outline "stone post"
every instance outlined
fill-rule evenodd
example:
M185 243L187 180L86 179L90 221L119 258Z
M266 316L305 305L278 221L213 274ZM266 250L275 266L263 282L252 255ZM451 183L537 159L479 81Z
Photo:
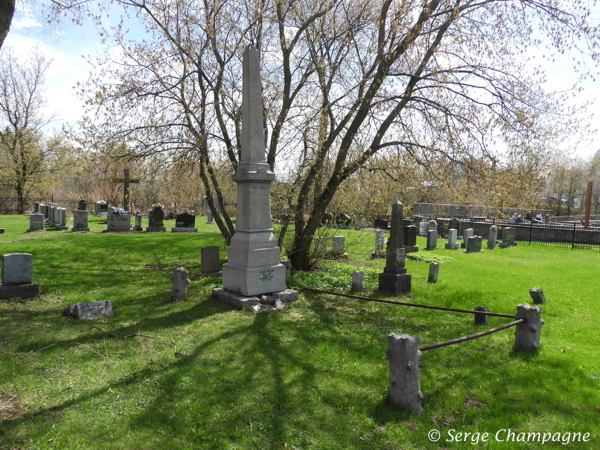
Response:
M535 287L530 289L529 293L532 299L534 304L541 304L546 303L546 300L543 289L539 287Z
M541 327L545 324L541 317L542 308L539 306L531 306L527 303L517 304L517 310L516 319L526 319L525 321L517 325L515 335L516 333L515 350L534 351L540 348L541 345L540 338Z
M474 323L477 325L488 325L488 315L484 314L475 314L474 317ZM488 307L484 306L477 306L476 305L475 310L476 311L488 312Z
M420 336L410 336L406 334L398 334L392 333L388 335L388 346L386 350L388 358L388 391L390 403L412 414L423 411L422 403L423 395L420 389L420 373L419 364L423 354L418 349L420 342Z
M143 227L141 226L141 222L142 216L140 212L136 212L135 225L136 226L132 229L135 231L143 231Z
M494 249L496 248L497 234L497 227L494 225L492 225L489 230L488 239L488 249Z
M187 293L187 287L189 282L188 277L188 270L182 267L176 268L174 267L172 271L172 298L177 301L184 299Z
M436 283L439 275L440 264L435 262L433 262L429 264L429 271L427 283Z
M353 271L352 276L352 291L355 292L359 292L363 290L364 274L362 271Z

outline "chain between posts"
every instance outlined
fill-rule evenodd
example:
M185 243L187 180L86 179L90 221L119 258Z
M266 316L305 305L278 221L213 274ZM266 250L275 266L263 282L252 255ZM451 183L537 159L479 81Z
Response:
M301 288L304 290L317 293L344 297L375 302L382 303L422 308L427 309L473 314L477 314L509 318L515 319L517 316L508 314L479 311L475 311L459 309L417 304L376 299L339 293L308 288Z
M517 325L525 321L525 319L520 319L510 323L484 331L470 335L457 338L450 340L428 345L420 347L419 348L420 351L424 351L437 348L455 344L463 342L485 336Z

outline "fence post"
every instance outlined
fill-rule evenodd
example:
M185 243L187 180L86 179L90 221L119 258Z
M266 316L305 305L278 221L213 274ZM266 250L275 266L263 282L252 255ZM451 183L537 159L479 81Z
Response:
M527 245L531 245L532 237L533 221L532 219L530 223L530 227L529 244Z
M575 240L576 224L575 222L573 225L572 243L572 251L574 248Z

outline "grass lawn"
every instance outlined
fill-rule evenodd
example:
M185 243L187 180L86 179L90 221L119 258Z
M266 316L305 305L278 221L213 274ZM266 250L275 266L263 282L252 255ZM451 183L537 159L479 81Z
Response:
M514 314L518 303L530 302L529 287L542 286L549 300L543 313L542 349L536 354L513 353L514 329L506 330L477 340L425 352L421 364L421 389L424 394L424 412L414 417L387 406L387 336L391 331L420 336L422 346L481 331L470 315L410 308L307 293L281 311L258 315L238 310L210 298L211 288L223 286L221 277L201 278L194 275L200 270L200 246L219 245L223 262L228 253L216 225L205 225L205 217L197 217L198 234L170 233L175 221L166 221L167 233L101 233L103 219L90 216L90 233L55 231L27 233L27 216L0 216L0 253L25 252L34 254L33 279L41 284L42 296L29 301L0 301L0 449L386 449L557 448L600 449L600 302L600 253L525 245L468 255L459 250L420 251L419 255L446 256L455 260L441 264L438 284L427 284L428 263L408 260L406 266L413 279L413 293L394 300L467 309L487 305L490 311ZM386 261L367 258L375 243L374 232L343 230L350 242L350 262L323 262L314 273L294 272L287 285L349 292L352 270L365 270L366 296L385 298L376 292L378 275ZM115 317L92 321L76 321L62 317L63 308L73 302L112 299ZM514 442L521 432L592 434L588 443ZM186 301L170 302L172 266L185 266L191 275ZM447 442L457 432L489 433L488 442ZM434 428L441 432L440 442L430 442L427 433ZM489 317L490 328L511 320ZM510 442L497 442L495 435L506 441L509 428L514 434Z

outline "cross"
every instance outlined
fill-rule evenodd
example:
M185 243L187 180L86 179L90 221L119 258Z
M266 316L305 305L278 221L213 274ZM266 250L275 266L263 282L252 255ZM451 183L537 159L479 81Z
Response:
M129 183L139 183L139 179L129 179L129 169L124 169L124 178L113 178L113 182L119 182L124 184L124 198L123 202L124 206L124 210L129 211Z

